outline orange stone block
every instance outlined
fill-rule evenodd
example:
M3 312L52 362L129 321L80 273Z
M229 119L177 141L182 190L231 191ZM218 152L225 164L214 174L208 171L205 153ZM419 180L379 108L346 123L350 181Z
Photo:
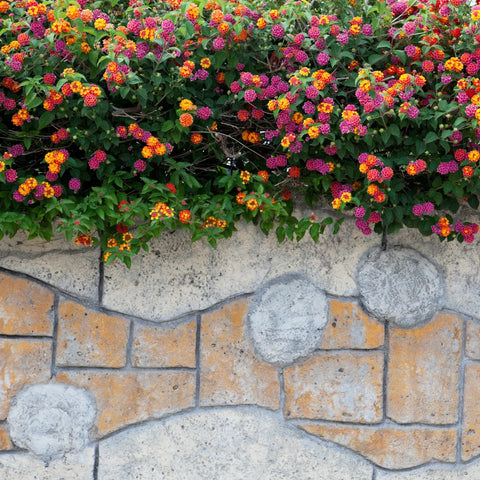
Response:
M408 330L402 329L392 329L390 333L387 390L387 416L398 423L454 424L458 419L458 392L462 339L462 320L454 315L439 313L425 326Z
M191 321L182 322L173 326L169 325L149 326L136 323L134 325L132 359L132 365L135 367L148 367L157 368L180 367L195 368L196 328L196 320Z
M70 301L61 301L59 307L58 335L56 361L57 365L64 366L103 367L118 368L126 365L126 352L130 322L122 318L97 312Z
M193 407L195 403L195 373L175 371L149 372L98 372L76 371L74 372L62 372L56 375L56 381L70 384L87 389L94 395L98 412L96 422L97 433L100 438L125 426L151 419L156 419Z
M300 427L307 432L349 448L365 457L380 467L391 469L402 469L422 465L433 460L444 462L455 462L456 454L457 433L456 429L431 429L418 427L406 428L393 428L385 427L381 428L369 427L311 425L300 425Z
M465 347L466 351L466 355L471 358L476 360L480 360L480 325L472 321L466 321L466 343Z
M0 426L0 450L12 450L13 446L8 433L6 429L5 428Z
M284 371L284 382L286 395L285 408L285 415L289 418L300 418L338 421L343 422L376 423L381 421L383 404L382 393L383 363L383 353L378 351L373 353L320 353L312 357L303 363L289 368Z
M54 294L47 289L31 281L3 274L0 274L0 334L13 335L51 336L53 331L53 312Z
M273 409L279 408L280 394L280 386L278 369L260 360L254 353L251 342L247 339L245 320L249 302L239 299L209 314L203 315L201 324L200 361L201 376L200 387L200 404L204 406L221 405L253 404Z
M321 346L322 349L374 349L384 345L384 325L366 315L356 303L331 300L328 321L324 333Z
M31 383L39 383L48 381L51 376L51 361L52 343L48 340L12 339L0 339L0 420L4 420L8 413L11 399L25 386Z
M461 439L462 445L462 460L466 461L471 459L480 454L480 365L474 364L466 365L465 374L463 417L462 435Z

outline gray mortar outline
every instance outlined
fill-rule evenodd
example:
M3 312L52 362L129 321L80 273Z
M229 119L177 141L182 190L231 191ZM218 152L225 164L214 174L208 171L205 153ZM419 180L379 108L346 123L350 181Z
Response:
M195 311L161 322L148 320L105 308L98 302L71 294L30 275L0 267L0 272L18 278L23 278L44 287L54 294L54 325L52 336L14 335L0 335L4 339L47 340L52 342L52 381L59 371L100 371L113 372L124 371L128 372L151 371L177 371L196 372L196 399L200 392L200 378L201 374L200 355L201 322L202 316L218 310L224 306L238 300L250 300L256 292L249 292L227 298L202 310ZM130 321L129 340L131 340L134 323L155 327L170 326L191 320L194 315L197 319L197 333L198 341L195 346L196 368L177 367L149 368L126 366L122 368L96 367L56 367L54 349L57 345L57 332L54 327L58 320L58 307L61 297L100 313L124 318ZM281 397L279 402L280 408L276 411L283 419L285 424L296 428L295 423L311 424L323 424L378 428L382 426L419 427L431 430L457 427L459 440L461 439L463 412L464 377L459 376L458 386L459 394L459 412L462 408L462 415L458 414L458 421L453 424L443 425L418 423L398 424L385 417L380 423L368 424L331 421L321 421L305 419L285 419ZM382 468L350 448L308 433L297 427L308 439L329 443L342 450L365 459L373 468L372 480L375 480L377 471L392 472L407 472L433 466L441 466L447 470L453 470L458 466L471 464L479 460L480 454L464 462L458 458L458 448L461 453L461 442L457 439L457 458L455 462L449 463L433 461L418 466L395 470ZM158 422L174 417L185 415L197 411L228 408L255 410L261 410L275 414L275 410L253 404L241 405L220 405L203 407L196 401L194 407L189 407L175 413L128 424L93 441L97 453L101 441L123 431L137 427L153 421ZM317 352L338 352L359 353L373 351L384 351L384 362L388 361L387 331L391 322L384 322L366 310L360 297L332 295L320 288L316 282L311 282L324 292L328 301L335 299L341 301L356 303L364 313L385 326L384 345L369 349L317 349L305 358L309 358ZM463 325L462 354L460 364L460 375L464 374L465 366L469 364L479 364L480 360L467 359L465 352L466 334L466 320L480 324L480 320L476 317L463 314L451 309L443 307L437 312L452 314L462 319ZM13 450L0 451L0 456L15 453L21 453L26 451L14 447ZM384 412L386 410L386 384L384 380L382 388ZM421 328L425 324L419 324L408 328L393 325L401 329ZM280 397L285 396L284 386L280 385ZM283 369L279 369L279 377L283 377ZM283 276L297 276L297 273L281 275ZM95 466L93 480L97 480L96 473ZM98 470L98 456L96 452L96 465ZM431 260L427 259L439 269L438 265ZM304 360L298 359L293 364L297 364ZM388 373L384 365L384 377ZM130 355L127 350L127 363ZM425 259L423 254L414 250Z

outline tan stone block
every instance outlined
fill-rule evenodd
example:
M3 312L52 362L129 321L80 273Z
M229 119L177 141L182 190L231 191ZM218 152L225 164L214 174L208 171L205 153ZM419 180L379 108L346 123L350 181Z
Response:
M143 325L136 323L134 325L132 359L132 365L136 367L152 367L156 368L175 367L182 367L195 368L196 328L196 320L179 323L174 326L167 325L151 326Z
M338 349L342 348L353 349L372 349L380 347L384 344L384 325L365 314L356 303L331 300L330 303L328 322L325 328L321 346L322 349Z
M392 329L390 333L387 392L387 416L398 423L454 424L458 420L458 390L462 341L462 320L454 315L439 313L425 326L409 330L401 329Z
M209 314L203 315L201 325L200 358L201 379L200 386L200 403L205 406L220 405L253 404L273 409L279 409L280 389L278 369L260 360L254 353L251 342L247 339L245 321L249 302L242 300L237 300Z
M4 427L0 426L0 450L10 450L14 447L13 446L8 433L6 429Z
M480 365L474 364L466 365L465 374L463 416L462 435L461 439L462 445L462 460L467 461L480 454Z
M51 359L52 345L50 340L4 339L0 339L0 420L6 419L9 408L11 399L27 384L44 382L49 380L51 376Z
M472 321L467 321L466 324L466 346L465 344L466 355L471 358L476 360L480 360L480 325Z
M76 371L74 372L62 372L56 375L56 381L70 384L87 389L94 395L98 412L96 422L98 436L103 436L127 425L151 419L159 418L195 406L195 373L176 371L148 372L122 372Z
M455 462L456 454L457 433L456 429L432 429L417 427L392 428L386 427L378 428L368 427L335 426L315 425L300 425L300 427L307 432L349 448L365 457L377 465L389 469L402 469L421 465L436 460L443 462Z
M126 365L126 351L129 329L129 321L119 317L100 313L70 301L62 301L59 306L58 335L56 361L58 365L70 366L103 367L119 368Z
M326 353L322 352L301 364L289 368L284 371L284 382L286 395L285 408L285 415L290 418L301 418L331 420L343 422L375 423L382 420L382 404L383 353L379 352L369 353Z
M53 312L54 294L47 289L31 281L0 273L0 334L9 335L18 335L51 336L53 331Z

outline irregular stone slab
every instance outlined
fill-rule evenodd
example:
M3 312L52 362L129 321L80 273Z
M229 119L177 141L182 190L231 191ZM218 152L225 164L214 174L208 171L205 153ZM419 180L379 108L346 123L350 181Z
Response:
M0 334L11 335L51 336L53 331L53 311L54 295L51 291L31 281L0 273Z
M458 391L463 330L462 319L450 314L441 313L425 326L409 330L391 328L389 347L389 357L387 375L387 416L398 423L454 424L458 420Z
M198 480L202 479L229 480L259 479L268 480L372 480L372 468L367 462L359 457L327 443L314 441L292 427L287 426L277 416L258 409L247 410L229 408L194 412L126 430L100 442L99 480L117 480L123 478L134 478L138 480L151 480L153 475L158 478Z
M58 334L56 358L56 364L64 366L102 367L118 368L126 365L126 353L130 322L126 319L98 312L85 307L77 303L63 299L59 302L58 313Z
M51 376L51 366L52 344L49 340L28 340L12 338L13 339L0 339L0 420L6 419L9 408L11 399L26 385L32 383L42 383L48 381Z
M378 248L374 248L366 253L362 258L358 266L356 277L359 290L366 309L379 319L392 321L402 327L411 327L429 320L443 306L444 290L443 279L435 266L429 261L417 252L408 248L388 248L385 252Z
M453 466L445 465L439 465L424 467L411 471L405 472L393 472L377 471L376 480L476 480L480 478L480 464L478 460L467 465L457 465Z
M168 324L156 326L152 326L134 323L132 353L132 365L136 367L150 367L157 368L182 367L195 368L196 329L197 330L196 320L189 320L173 324Z
M258 358L254 353L252 345L246 334L246 317L250 301L239 300L230 303L211 313L202 316L201 325L200 354L200 404L204 406L252 404L275 409L279 408L280 396L280 386L278 369Z
M150 254L141 253L134 259L130 270L118 261L105 266L103 305L108 308L155 321L165 321L180 317L190 312L204 309L234 296L255 291L266 282L287 273L300 273L315 280L322 289L332 294L352 296L358 292L354 279L355 267L364 251L380 242L373 236L365 237L353 224L346 226L345 234L335 235L327 232L316 245L307 235L301 242L286 242L279 245L274 234L267 237L255 225L239 222L238 229L230 239L219 240L217 250L213 249L203 240L192 244L186 231L162 234L159 239L151 241Z
M177 371L145 372L73 371L59 373L56 377L56 381L72 384L87 389L94 395L98 413L95 425L98 436L103 436L129 424L136 423L149 419L162 417L194 406L195 400L195 373Z
M445 462L455 462L456 455L457 429L430 429L418 427L414 428L401 428L383 427L379 428L319 425L310 424L308 425L298 425L304 430L325 439L347 447L370 460L377 465L389 469L402 469L421 465L433 460Z
M335 300L331 300L330 305L328 319L321 344L321 349L374 349L384 345L384 325L364 313L357 303Z
M287 275L278 278L268 284L256 294L252 301L248 315L248 324L250 336L257 354L266 361L281 366L285 366L309 355L320 346L324 327L327 321L327 300L324 292L317 287L308 279L303 277Z
M27 235L19 233L12 239L5 237L0 241L0 267L27 274L63 291L81 297L94 300L98 300L99 263L100 253L98 248L81 246L77 247L67 241L63 235L57 235L49 242L39 239L27 240Z
M476 364L468 364L465 369L464 401L463 410L462 445L462 460L467 461L480 454L480 398L479 394L480 388L480 365Z
M89 432L95 419L95 407L93 397L85 391L68 385L54 384L45 384L25 387L15 398L9 412L8 421L10 436L15 445L47 460L62 456L68 452L82 450L87 444L89 440Z
M47 464L41 459L33 455L26 453L6 453L0 455L0 478L7 480L92 480L93 476L95 449L92 445L79 452L66 454L63 458L54 460Z
M466 321L466 339L465 352L468 357L476 360L480 360L480 325L472 321Z
M14 447L13 446L11 442L9 434L6 429L2 426L1 428L0 426L0 450L10 450Z
M383 353L378 351L373 353L320 353L301 364L285 369L284 374L284 386L286 395L285 404L285 415L289 418L300 418L346 422L373 423L381 421L382 417L383 398L382 391L383 367Z

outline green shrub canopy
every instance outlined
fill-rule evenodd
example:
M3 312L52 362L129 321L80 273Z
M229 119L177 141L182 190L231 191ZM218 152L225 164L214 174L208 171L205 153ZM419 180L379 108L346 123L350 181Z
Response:
M132 256L164 230L188 229L193 240L205 237L214 245L219 237L230 237L240 217L256 223L266 234L274 227L279 240L301 238L308 232L315 241L330 223L336 233L345 213L350 212L362 233L395 233L404 225L447 240L473 241L479 226L454 218L461 203L479 206L480 112L480 8L459 0L420 3L416 1L285 2L281 5L246 1L120 1L4 0L0 2L1 53L0 139L3 156L0 166L0 233L13 235L20 229L49 240L56 228L79 245L101 244L107 263L119 258L129 265ZM293 217L293 200L302 197L311 206L325 198L331 205L333 218Z

